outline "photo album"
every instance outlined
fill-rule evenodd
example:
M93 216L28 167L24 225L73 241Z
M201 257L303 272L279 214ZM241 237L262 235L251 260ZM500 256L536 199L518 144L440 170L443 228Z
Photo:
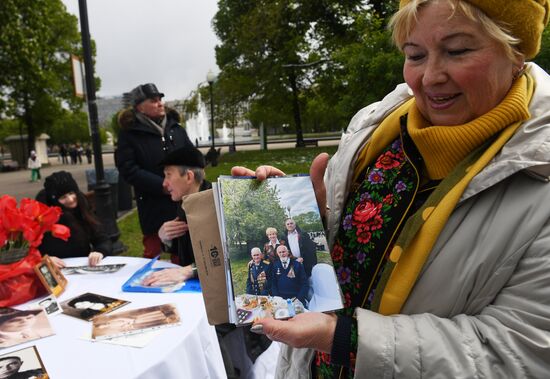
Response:
M197 228L192 205L189 209L188 221L208 316L211 323L215 318L211 313L221 311L208 306L213 303L209 287L202 280L218 280L224 276L226 291L226 307L227 321L238 325L247 325L259 318L270 317L286 319L303 312L312 311L318 312L333 311L343 307L341 293L328 248L324 230L310 177L305 175L268 178L261 182L252 177L240 177L220 176L213 186L212 195L215 207L225 275L216 274L216 278L208 271L212 258L214 240L202 233L193 233ZM187 213L191 199L187 198L183 202ZM216 322L226 321L217 318Z

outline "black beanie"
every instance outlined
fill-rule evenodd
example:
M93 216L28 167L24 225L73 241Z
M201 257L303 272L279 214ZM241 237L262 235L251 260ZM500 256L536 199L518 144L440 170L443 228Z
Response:
M78 193L79 191L78 185L70 173L65 171L60 171L52 174L45 179L44 186L46 194L48 201L52 203L56 203L60 197L70 192Z

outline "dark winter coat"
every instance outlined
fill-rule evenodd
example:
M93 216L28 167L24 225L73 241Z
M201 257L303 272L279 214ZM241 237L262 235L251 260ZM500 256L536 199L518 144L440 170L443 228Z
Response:
M303 232L297 225L296 230L298 233L298 242L300 250L300 255L303 259L304 268L306 273L309 278L313 267L317 263L316 246L309 236L307 232ZM288 249L292 253L290 245L288 241L288 231L286 231L283 240Z
M53 237L50 232L45 233L41 244L38 248L42 255L48 255L58 257L62 259L74 257L87 257L91 251L96 251L100 252L105 256L112 255L112 242L106 233L102 230L101 226L92 226L83 219L78 208L73 210L62 207L63 212L57 223L67 226L70 230L71 234L67 241ZM42 189L37 196L37 200L46 203L44 191Z
M174 110L167 107L166 112L167 121L165 131L164 140L158 131L136 119L135 109L124 110L119 117L119 124L121 128L118 138L118 144L115 154L115 162L121 176L134 187L141 229L143 234L156 234L163 223L176 217L176 203L171 200L170 196L163 191L162 183L164 178L163 167L158 165L166 153L180 147L187 146L193 146L185 130L179 123L179 114Z

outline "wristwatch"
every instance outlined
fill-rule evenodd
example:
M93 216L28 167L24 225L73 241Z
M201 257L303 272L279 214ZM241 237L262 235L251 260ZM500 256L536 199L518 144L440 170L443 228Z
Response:
M191 265L193 277L196 278L198 277L198 270L196 265L194 261Z

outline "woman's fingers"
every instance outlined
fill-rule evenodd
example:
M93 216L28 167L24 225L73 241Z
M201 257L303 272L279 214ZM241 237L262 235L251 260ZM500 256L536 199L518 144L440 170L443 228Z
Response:
M95 266L102 260L103 256L103 254L99 252L91 252L88 257L90 266Z
M265 334L269 338L275 341L282 342L296 348L311 348L329 353L331 351L337 319L336 315L313 312L309 312L300 314L286 321L282 321L269 318L262 319L255 322L251 330L257 333Z
M254 171L242 166L234 166L231 170L231 176L256 176L260 180L264 180L269 177L278 176L283 176L286 174L278 168L272 166L264 165L265 166L260 166Z

